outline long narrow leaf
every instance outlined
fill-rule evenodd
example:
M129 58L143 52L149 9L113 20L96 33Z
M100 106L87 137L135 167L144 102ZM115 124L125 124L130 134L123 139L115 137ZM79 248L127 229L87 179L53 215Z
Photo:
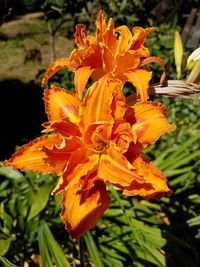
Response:
M0 256L0 263L3 264L2 267L18 267L18 266L13 264L4 257Z
M95 267L102 267L104 266L102 260L101 262L101 257L95 243L91 234L89 233L91 232L87 232L86 234L85 232L84 239L86 243L86 245L90 255Z
M41 257L41 261L40 263L42 267L52 267L52 265L53 267L51 258L48 248L48 246L42 225L41 224L38 230L38 237L39 249Z
M43 247L41 248L43 252L48 253L45 255L49 255L52 259L53 258L55 262L57 267L70 267L70 265L66 258L66 257L60 246L56 240L54 238L47 224L43 221L42 220L40 227L40 231L42 231L42 233L43 237L46 242L45 244L40 241L43 246L44 244L47 248L47 249ZM47 266L45 262L45 264L44 267L46 267ZM49 259L48 257L48 261L49 263ZM48 265L51 266L53 265ZM43 261L44 263L44 260Z

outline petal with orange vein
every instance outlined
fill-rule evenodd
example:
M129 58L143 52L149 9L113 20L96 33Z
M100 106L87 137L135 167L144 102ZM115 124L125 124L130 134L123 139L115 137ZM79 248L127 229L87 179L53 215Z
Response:
M151 102L141 103L137 102L133 107L135 120L135 123L133 123L132 128L136 133L137 134L138 142L142 144L142 145L146 145L155 143L159 138L159 137L165 133L168 133L172 131L176 128L176 126L170 124L165 116L166 110L164 106L161 103L157 102Z
M78 94L80 100L81 99L82 99L83 92L85 88L89 78L91 75L93 71L90 66L85 66L80 68L75 71L75 75L74 80L76 93Z
M108 72L112 73L114 71L116 64L114 57L111 50L106 46L105 45L102 49L102 53L103 67L103 71L104 69L105 73L110 73Z
M134 34L132 40L132 44L131 49L137 50L143 45L146 38L148 34L152 32L157 31L157 28L155 27L150 27L145 29L141 27L134 27L132 30L132 31Z
M151 56L148 57L146 58L141 61L140 66L143 66L150 63L157 63L161 65L163 72L160 79L160 83L162 84L165 80L166 76L165 65L162 59L158 57L154 56L149 57Z
M64 69L69 67L70 63L69 59L67 58L60 58L62 59L57 59L56 61L49 65L49 67L47 68L45 73L42 79L42 81L41 86L44 87L45 87L45 86L47 82L54 74L60 70Z
M122 154L117 151L117 147L113 145L112 144L108 150L108 154L102 154L100 160L99 165L98 176L106 182L109 182L113 184L119 184L123 186L129 186L133 180L135 180L139 183L143 183L144 181L143 177L141 177L136 173L135 168Z
M86 44L86 40L87 34L85 29L85 25L81 24L77 24L76 27L76 31L74 35L75 39L75 41L76 45L80 48L87 48L88 46L87 42Z
M96 21L96 35L95 33L97 41L98 42L103 42L104 38L103 40L104 33L105 34L107 29L106 25L105 18L102 11L100 11L98 17Z
M112 132L112 142L113 140L119 149L120 147L121 152L124 153L126 152L128 148L130 143L132 142L136 143L137 137L135 132L133 132L129 123L121 121L121 122L119 121L114 124Z
M113 123L107 122L101 122L99 123L94 123L89 125L84 133L83 137L83 141L86 145L90 147L91 150L95 150L101 152L101 149L104 150L106 146L106 145L110 139L112 131Z
M112 112L111 113L115 121L122 120L123 120L125 112L126 112L127 108L126 98L125 97L122 91L122 81L121 83L118 79L119 82L119 86L116 87L113 93L113 99L111 104L111 108Z
M124 74L129 71L138 68L138 67L140 63L140 54L136 51L128 51L118 56L116 62L116 67L114 71L115 74L117 75Z
M121 85L120 81L116 80L109 79L106 75L100 79L100 80L96 82L89 88L85 97L84 100L81 112L82 112L82 117L83 125L86 126L94 122L103 121L111 121L114 119L113 118L111 114L111 105L113 97L114 91L118 89L117 88L121 87Z
M62 143L64 139L59 135L54 134L56 135L48 135L37 138L29 143L21 147L12 157L12 158L4 162L4 166L12 166L15 168L23 170L30 170L37 171L41 173L47 173L54 172L55 167L50 165L46 162L47 158L47 156L44 148L49 149L53 149L54 145L59 147Z
M110 50L114 58L116 57L117 50L118 46L118 41L116 37L114 23L112 18L111 18L108 23L106 31L104 35L103 36L104 43L106 47Z
M143 102L147 100L148 99L148 95L149 81L151 80L152 74L151 72L146 70L140 69L137 70L125 73L124 75L126 76L128 80L135 88L137 92L137 97L139 101Z
M79 148L74 150L74 151L69 159L68 164L61 177L57 185L54 189L52 193L52 194L56 194L63 190L70 183L78 183L80 179L81 178L86 175L91 171L96 168L97 164L98 164L99 156L98 154L88 155L87 151L82 147Z
M55 145L52 149L44 148L43 149L47 156L46 161L48 165L52 166L52 172L57 175L61 175L63 172L70 159L72 153L76 150L80 148L81 144L80 140L77 138L67 138L69 139L64 139L62 144L60 147L56 146Z
M81 134L80 131L77 125L76 125L69 120L66 119L61 121L56 121L43 123L43 126L47 129L45 129L41 132L45 133L54 132L59 133L65 137L74 136L79 136L80 138Z
M132 163L135 168L136 168L138 175L139 175L145 178L145 183L141 184L139 184L135 181L132 182L130 186L122 188L124 194L131 196L139 195L145 198L154 198L159 199L162 195L166 194L170 194L171 192L167 185L167 181L163 173L155 166L150 162L146 160L141 156L138 155L134 160Z
M52 86L52 87L49 91L47 88L44 92L44 97L46 113L47 113L49 121L57 121L65 119L68 119L73 123L77 125L79 122L79 118L78 114L80 103L80 101L76 95L76 94L70 92L62 88L60 88L56 86Z
M123 54L124 52L128 51L131 46L132 42L131 43L132 39L132 35L130 31L127 26L123 25L124 26L120 26L116 28L116 32L118 35L117 40L118 38L118 52L119 54Z
M96 181L91 189L81 190L80 191L79 184L75 184L67 189L63 192L62 203L62 218L65 224L66 228L72 237L79 239L84 233L95 226L96 222L103 214L108 207L110 203L110 199L106 190L105 184L101 181Z

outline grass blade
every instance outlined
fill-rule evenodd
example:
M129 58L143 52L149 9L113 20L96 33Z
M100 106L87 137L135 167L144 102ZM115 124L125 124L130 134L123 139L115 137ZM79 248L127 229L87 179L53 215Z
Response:
M44 221L42 221L40 227L43 234L43 237L46 241L46 246L48 249L48 253L46 248L41 248L44 250L45 250L46 255L48 255L52 258L53 258L55 262L57 267L70 267L70 265L66 258L66 257L62 249L58 243L55 239L48 226ZM45 262L45 264L44 267L46 267L47 266Z
M5 257L0 256L0 263L4 265L0 265L3 267L18 267L18 266L13 264L6 259Z
M91 232L87 232L86 234L85 232L84 238L86 245L90 255L95 267L103 267L104 265L101 260L101 257L95 243L93 238L91 234L89 233Z

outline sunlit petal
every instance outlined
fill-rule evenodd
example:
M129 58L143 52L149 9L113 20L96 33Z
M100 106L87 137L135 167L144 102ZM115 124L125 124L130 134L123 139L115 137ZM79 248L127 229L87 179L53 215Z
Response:
M86 41L87 34L85 29L85 25L81 24L77 24L76 27L76 31L74 35L75 39L75 42L78 47L83 49L88 47L88 45Z
M170 194L171 192L167 185L167 181L164 175L158 168L148 161L144 159L141 155L139 155L133 160L132 165L136 168L138 175L144 177L145 181L142 185L141 183L137 183L137 181L133 181L130 186L126 187L123 188L123 192L124 194L132 196L139 195L145 198L159 198L163 195L166 194Z
M127 72L131 70L137 69L140 63L140 54L137 53L137 51L127 51L127 52L123 54L118 56L116 62L116 67L114 71L115 75L124 74Z
M94 152L98 153L102 153L106 148L108 140L110 140L111 135L112 131L113 123L111 122L98 122L100 123L95 123L88 125L83 135L83 141L87 146L90 149Z
M82 67L75 71L75 74L74 81L76 93L78 94L80 100L81 99L82 99L83 92L85 88L89 78L91 75L93 71L94 70L89 67L91 66L84 66L86 67Z
M120 121L119 121L115 123L112 130L112 134L111 138L112 140L117 146L123 154L127 151L129 146L132 142L136 143L137 139L137 136L135 132L133 131L132 130L130 124L126 122Z
M55 167L47 163L47 158L48 158L45 152L45 149L52 149L56 146L60 146L63 142L63 138L59 135L46 135L41 137L40 137L23 146L8 160L4 162L4 166L11 166L17 169L26 170L30 170L37 171L41 173L46 173L55 172Z
M77 124L79 123L78 111L79 111L80 102L78 98L75 94L68 91L62 88L56 87L58 86L53 86L52 85L51 90L46 89L44 92L45 109L49 119L49 121L58 121L64 119L69 119L72 123Z
M132 30L132 31L134 34L132 40L132 44L131 49L137 50L138 49L143 45L146 38L148 34L152 32L157 31L157 28L155 27L150 27L145 29L141 27L134 27Z
M106 30L106 31L103 37L105 46L108 47L108 48L111 52L115 59L118 51L118 41L116 37L115 29L113 19L111 18L108 23Z
M69 120L65 119L66 120L59 121L47 122L42 125L47 129L45 129L41 132L45 133L54 132L59 133L65 137L74 136L79 136L80 138L81 134L80 131L77 125L76 125Z
M107 46L104 46L102 49L102 55L103 65L103 69L105 73L110 73L108 72L112 73L114 71L116 63L112 52Z
M125 74L128 80L135 88L137 92L137 98L142 102L146 101L148 98L148 94L149 82L151 79L152 73L149 71L141 69L137 69L139 70L132 71Z
M57 59L56 61L49 65L49 66L46 70L42 80L41 86L44 87L45 87L45 86L47 82L54 74L60 70L64 69L69 67L70 63L69 59L67 58L60 58L62 59Z
M84 177L84 176L88 175L89 172L95 169L98 163L99 157L100 156L96 154L90 155L89 156L87 151L84 147L80 147L80 148L74 150L70 157L67 165L57 185L54 189L52 193L52 194L56 194L63 190L70 182L77 183L79 182L80 178Z
M135 116L135 122L133 121L132 129L136 132L137 136L139 142L144 145L151 144L155 143L159 138L159 137L165 133L168 133L174 130L176 127L168 122L165 115L166 111L165 107L160 103L156 102L148 102L144 103L136 103L136 104L133 108Z
M105 18L102 11L100 11L98 17L96 21L96 36L97 42L103 42L103 37L106 32L106 25Z
M111 106L113 98L113 96L116 90L119 90L119 86L121 89L121 85L120 81L116 80L109 79L107 76L105 76L93 84L89 89L84 99L84 100L81 112L82 112L82 117L83 125L88 125L94 122L103 121L112 121L113 119L111 112Z
M101 157L100 161L99 166L98 176L106 182L109 182L113 184L119 184L123 186L129 186L133 180L135 180L139 183L144 181L143 177L140 177L135 171L135 167L129 162L127 160L120 152L118 152L116 147L111 145L108 151L108 154L102 154Z
M87 231L95 226L97 220L103 215L104 211L109 207L110 199L107 193L105 184L100 181L96 181L93 187L89 189L84 190L80 190L79 185L75 184L67 189L63 192L62 205L62 218L65 223L66 229L68 230L72 237L76 237L78 239Z
M123 25L124 26L120 26L116 28L116 32L118 36L117 38L118 40L118 53L121 54L122 54L128 50L131 46L132 35L130 31L127 26Z
M166 76L165 65L162 59L158 57L154 56L148 56L148 57L143 59L142 61L141 59L141 64L140 62L141 67L147 64L154 63L158 63L162 68L163 72L160 79L160 83L162 84L165 80Z
M65 168L69 163L69 161L73 152L81 147L81 143L80 140L74 137L70 137L72 138L64 139L62 145L59 147L54 146L53 149L43 148L44 153L45 151L46 157L46 163L52 167L52 172L57 175L61 175L63 172Z

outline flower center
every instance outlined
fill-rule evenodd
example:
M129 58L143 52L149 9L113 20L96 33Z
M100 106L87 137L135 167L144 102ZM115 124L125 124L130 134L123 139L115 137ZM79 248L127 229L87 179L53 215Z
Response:
M94 136L93 143L93 148L95 152L100 153L104 152L106 148L107 144L105 141L101 140L98 136Z

